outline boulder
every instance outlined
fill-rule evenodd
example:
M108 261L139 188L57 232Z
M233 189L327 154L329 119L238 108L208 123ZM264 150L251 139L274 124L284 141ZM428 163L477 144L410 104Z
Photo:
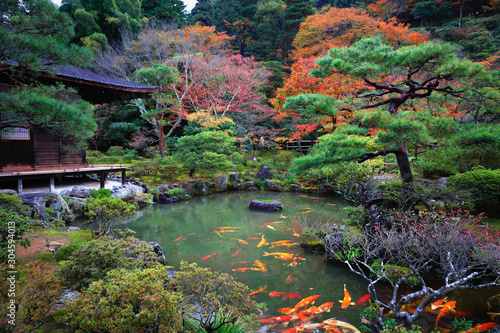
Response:
M266 183L266 190L280 192L284 191L284 189L282 185L281 184L277 184L274 182L270 180L269 179Z
M246 188L246 183L240 182L234 182L233 184L232 182L231 189L236 190L245 190Z
M442 187L446 187L447 183L447 179L446 177L442 177L440 178L434 182L434 186Z
M68 206L74 214L81 215L85 214L86 206L86 200L81 198L74 197L70 197L67 202Z
M69 195L71 197L83 198L84 199L91 196L92 191L97 190L95 189L91 189L80 186L74 186Z
M290 191L293 192L301 192L301 188L300 185L296 184L292 184L291 186L290 184Z
M114 198L118 198L123 200L132 199L139 193L144 193L145 191L143 187L135 185L129 184L125 185L119 186L117 190L112 193L112 197Z
M266 166L262 165L262 166L257 173L255 177L256 178L260 179L262 181L273 178L273 176L270 168Z
M216 191L218 192L222 192L227 191L228 185L228 179L229 179L227 175L221 175L217 178L216 185Z
M161 264L165 265L167 264L163 249L162 248L160 244L156 242L146 242L149 244L153 247L153 252L156 254L158 262L162 263Z
M17 192L15 190L7 189L2 189L4 190L0 190L0 192L5 194L12 195L17 195Z
M238 173L234 172L231 172L229 177L231 181L238 181L239 177L238 179Z
M64 232L69 232L82 230L78 227L61 227L57 229L59 230L57 231Z
M279 211L283 209L282 204L281 202L274 200L259 200L256 199L252 200L249 206L249 209L258 211L269 212Z
M66 289L61 296L62 297L58 300L56 302L49 312L49 313L53 313L59 310L66 308L66 304L75 300L79 298L78 294L74 291L67 289Z

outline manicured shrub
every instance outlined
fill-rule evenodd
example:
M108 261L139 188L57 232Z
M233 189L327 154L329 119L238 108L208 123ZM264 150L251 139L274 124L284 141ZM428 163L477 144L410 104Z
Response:
M72 253L67 261L63 262L63 266L59 267L56 271L56 275L62 279L65 285L73 289L81 290L87 287L93 282L104 278L109 271L120 268L129 269L153 267L159 265L157 261L151 245L132 237L125 239L116 239L104 238L92 240L72 250Z
M176 305L180 299L179 294L165 288L165 283L169 280L168 273L165 267L156 267L143 270L139 269L131 270L122 269L110 271L107 275L105 280L100 280L93 283L85 291L81 293L79 298L70 303L59 320L69 326L72 331L99 332L181 332L181 315Z
M88 211L84 214L88 217L88 222L90 225L91 229L97 227L97 231L92 233L101 236L113 234L115 228L119 223L132 216L136 213L135 208L132 204L127 203L121 199L102 196L104 197L92 198L87 199L87 207Z
M31 219L25 216L29 210L16 195L8 195L0 192L0 263L15 259L15 242L26 248L30 245L30 241L28 237L23 237L26 231L30 228L32 223Z
M467 189L472 191L473 193L472 197L477 207L496 206L500 203L500 169L496 170L486 170L479 169L452 176L448 178L448 186L457 190Z

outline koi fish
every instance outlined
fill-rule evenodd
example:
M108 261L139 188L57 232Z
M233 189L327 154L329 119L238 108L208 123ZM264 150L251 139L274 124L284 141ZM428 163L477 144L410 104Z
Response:
M264 287L260 287L254 291L248 294L249 297L251 297L256 294L261 292L265 292L266 288L267 290L267 285L262 286Z
M267 244L267 242L265 238L264 239L264 235L263 234L261 240L258 244L257 247L261 247Z
M287 267L293 266L293 267L297 266L298 262L297 264L297 261L293 260L295 261L292 261L289 265L288 263Z
M283 221L275 221L277 222L272 222L264 223L264 225L269 225L283 223Z
M441 318L449 313L454 311L456 305L456 301L448 301L450 302L446 302L442 307L442 308L439 313L436 320L436 328L438 323Z
M343 333L343 331L341 331L335 328L335 327L326 326L322 327L325 329L325 333Z
M236 268L231 270L234 271L239 271L243 272L250 271L257 271L260 269L253 267L244 267L240 268Z
M346 286L344 283L344 297L343 301L338 301L341 302L341 308L344 309L345 309L350 305L351 301L351 297L349 293L346 288Z
M319 295L312 295L308 297L303 299L296 304L294 308L297 310L301 308L305 307L310 304L314 304L315 300L316 300L321 296Z
M260 260L256 259L254 262L253 266L257 266L259 268L256 270L259 270L263 272L267 275L267 273L268 269L266 268L265 264L263 264Z
M239 261L237 262L230 262L230 265L239 264L245 264L250 262L248 261Z
M312 332L324 326L323 325L322 323L314 323L312 324L307 324L290 328L282 332L283 333L288 333L307 332Z
M269 296L274 297L280 297L284 294L287 294L284 292L278 292L272 291L268 293Z
M297 318L296 316L292 316L288 315L290 316L281 316L269 318L264 319L260 320L260 324L266 325L264 324L269 324L281 322L288 322L295 318Z
M216 232L220 233L233 232L239 232L239 230L225 229L223 230L219 230Z
M299 234L293 229L292 228L293 232L293 236L298 237L300 237L300 234Z
M288 260L294 260L294 258L297 258L293 255L288 253L283 253L279 252L271 253L264 252L264 255L262 256L272 256L277 259Z
M294 314L296 310L294 309L296 308L291 308L287 307L285 308L277 309L276 311L287 315Z
M264 235L261 233L254 233L254 235Z
M442 307L443 303L446 302L447 297L446 299L446 297L442 299L432 303L431 305L431 309L434 310L440 307Z
M338 327L347 329L352 331L356 333L361 333L357 328L350 324L345 322L340 321L333 319L327 319L322 322L325 326L334 327Z
M336 206L336 204L330 204L328 205Z
M475 327L465 333L469 333L482 332L493 328L496 324L495 322L488 322L490 323L486 323L475 326Z
M356 306L369 301L371 298L370 294L367 294L363 296L355 303Z
M241 239L231 238L232 239L238 240L240 243L244 244L248 244L248 242L244 240Z
M276 230L273 226L269 225L266 225L264 226L268 228L276 231Z
M299 197L303 197L308 198L308 196L306 195L299 195Z
M222 253L222 251L218 251L220 252L216 252L212 254L202 257L202 260L204 260L216 255Z
M244 227L242 227L217 227L217 229L240 229Z
M315 315L317 315L326 312L330 312L330 311L334 304L333 302L328 302L324 303L318 307L316 309L313 313Z
M298 271L295 272L289 275L288 276L286 279L286 283L291 283L291 280L294 274L296 274Z
M294 229L294 227L286 227L288 228L284 228L283 231L286 231Z
M296 209L298 208L292 206L289 208Z
M251 240L260 239L257 237L249 237L246 239Z
M283 203L292 203L290 201L286 201Z
M279 241L271 242L269 243L274 245L278 244L282 244L289 243L292 241L290 240L281 240Z
M287 217L281 214L280 213L280 218L285 218L286 220Z
M232 256L233 257L235 257L238 253L242 251L242 250L240 247L239 250L238 248Z
M301 212L303 214L307 214L313 211L311 210L307 210L309 211Z
M309 197L310 199L317 200L323 200L326 198L318 197Z
M192 233L184 236L181 236L175 239L174 241L178 241L188 236L193 235L196 233Z
M287 294L283 299L284 300L288 299L299 298L300 300L301 296L299 294L295 293L289 293L291 294Z

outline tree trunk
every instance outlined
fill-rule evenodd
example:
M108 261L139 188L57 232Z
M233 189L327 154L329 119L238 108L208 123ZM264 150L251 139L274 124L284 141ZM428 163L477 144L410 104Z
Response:
M403 208L406 209L410 208L413 204L414 200L414 192L413 175L411 170L411 166L408 158L408 154L406 150L405 146L402 142L400 147L395 153L397 160L399 170L403 185Z
M194 167L189 170L189 175L188 173L189 177L193 177L193 176L195 172L195 168Z

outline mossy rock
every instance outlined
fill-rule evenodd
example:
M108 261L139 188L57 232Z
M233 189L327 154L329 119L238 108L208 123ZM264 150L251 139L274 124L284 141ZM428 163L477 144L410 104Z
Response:
M281 202L274 200L263 200L253 199L249 205L249 209L258 211L269 212L281 211L283 209L282 204Z

